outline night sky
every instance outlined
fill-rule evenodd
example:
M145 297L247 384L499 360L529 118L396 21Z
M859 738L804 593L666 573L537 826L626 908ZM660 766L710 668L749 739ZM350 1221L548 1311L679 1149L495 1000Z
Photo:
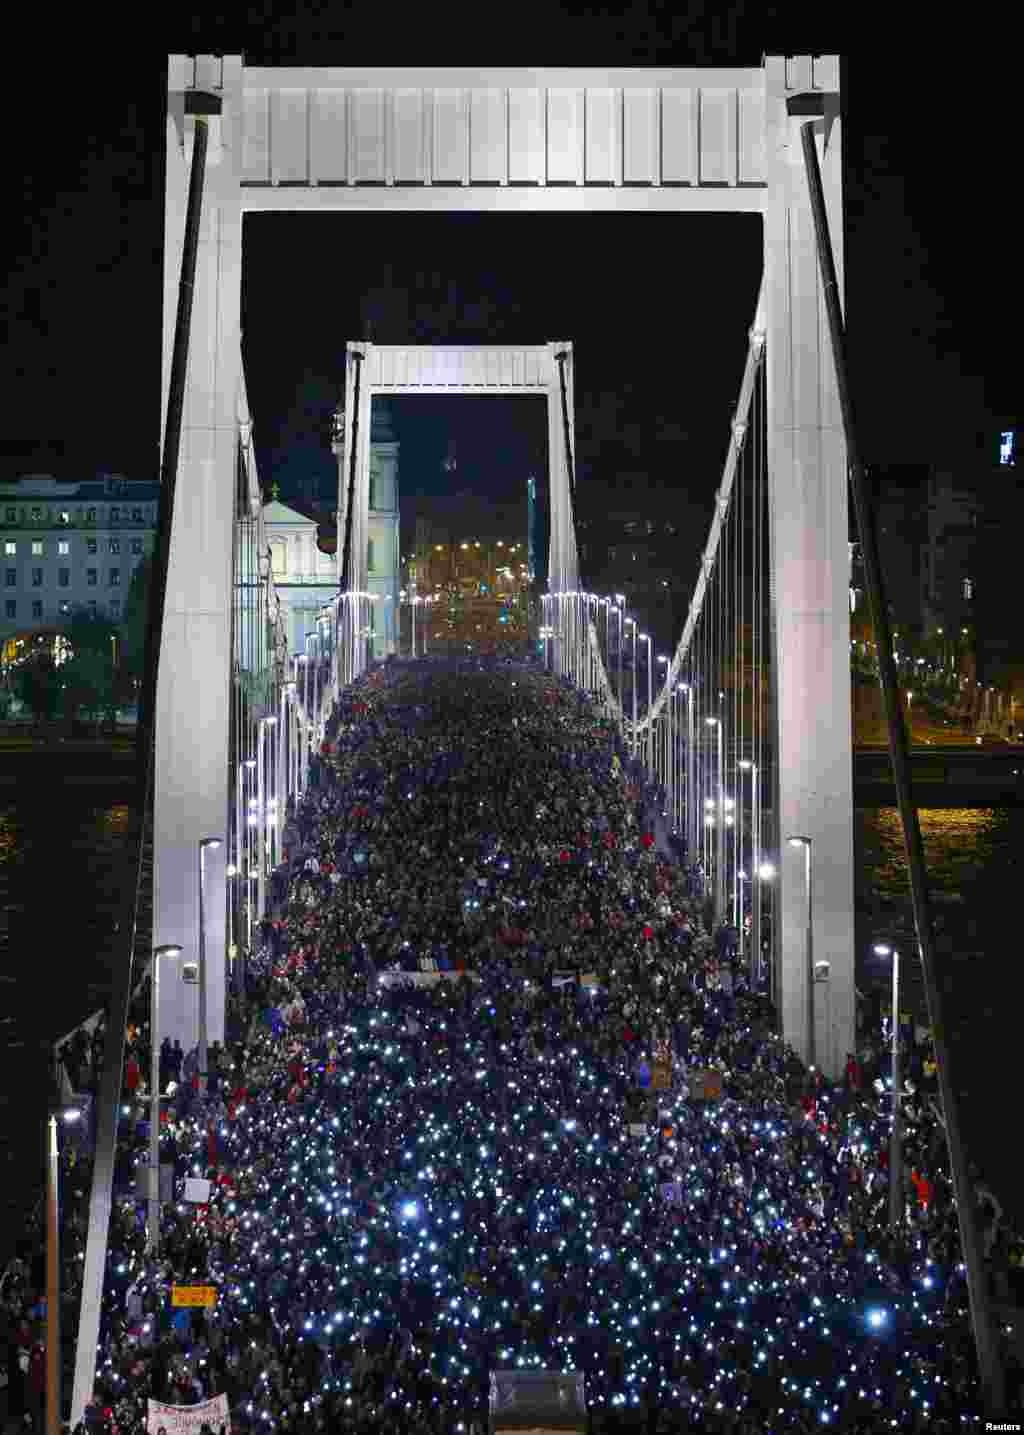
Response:
M164 94L166 52L242 52L251 63L550 65L758 64L764 52L841 51L846 63L847 310L864 454L873 462L954 462L990 452L1018 402L1015 323L1009 303L1011 86L1000 81L1000 48L976 5L974 30L910 31L890 7L710 3L593 14L578 7L477 7L468 17L435 7L329 6L328 11L217 7L201 17L136 5L62 11L58 30L21 15L20 60L9 68L7 168L15 177L6 227L8 287L0 427L9 475L18 441L63 439L68 478L105 468L141 478L155 474L158 456ZM246 219L245 352L261 473L287 496L331 482L332 460L323 442L326 417L339 397L345 341L370 334L383 342L572 340L576 350L579 480L648 474L653 483L674 485L700 526L718 480L758 280L759 219L728 216L255 216ZM519 480L541 426L457 399L417 424L402 408L403 483L429 491L451 438L464 474L498 493Z

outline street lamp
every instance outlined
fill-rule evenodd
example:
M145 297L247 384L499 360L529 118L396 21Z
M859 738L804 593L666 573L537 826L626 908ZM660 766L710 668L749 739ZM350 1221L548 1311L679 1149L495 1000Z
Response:
M626 617L624 621L631 626L633 639L632 650L632 718L631 741L631 756L635 760L637 752L637 635L638 629L635 619Z
M889 1217L891 1230L900 1228L903 1207L901 1083L899 1052L899 951L884 944L876 944L873 949L876 955L892 957L892 1022L891 1045L893 1106L890 1145L890 1206Z
M276 717L270 714L259 721L257 739L257 850L259 877L257 896L258 918L263 916L265 908L266 852L267 846L268 784L266 738L267 730L276 724ZM314 707L317 698L314 693Z
M222 838L207 837L199 840L199 937L198 950L199 956L198 989L199 1017L198 1048L198 1079L200 1096L205 1097L207 1089L207 977L204 903L205 899L205 855L207 850L215 850L221 846Z
M812 1069L816 1062L814 1020L814 980L813 943L812 876L812 840L809 836L795 835L786 839L791 847L803 848L805 861L806 919L806 968L808 992L807 1001L807 1063Z
M672 782L671 758L672 754L672 715L671 692L669 686L670 668L666 665L665 676L665 692L663 706L665 712L664 737L662 744L662 759L663 765L662 782L664 786L670 787ZM669 664L670 660L668 655L657 655L658 664Z
M625 595L614 594L619 620L618 667L618 691L620 711L623 705L623 627Z
M685 693L687 698L687 733L685 799L687 860L691 862L695 860L697 845L696 767L695 744L695 718L693 702L693 690L690 684L680 683L676 691Z
M756 763L747 759L741 759L738 765L741 771L749 771L751 775L751 869L754 874L758 874L761 866L758 768ZM761 948L761 922L760 885L756 881L752 887L752 944L760 975Z
M61 1427L61 1385L62 1367L60 1341L59 1165L58 1118L68 1125L81 1117L80 1109L73 1107L60 1107L50 1112L47 1123L47 1236L46 1261L46 1435L59 1435Z
M705 719L706 725L715 729L717 736L717 799L715 804L716 816L716 840L714 901L716 923L721 923L723 919L725 900L725 874L724 870L725 836L725 809L723 755L723 725L720 718L709 716Z
M652 641L650 635L642 633L639 635L640 641L646 642L647 646L648 700L647 719L647 758L648 780L653 781L653 724L652 717L653 695L652 652Z
M164 944L154 948L152 953L150 979L151 992L150 1015L150 1182L148 1196L148 1248L154 1255L159 1249L160 1222L159 1151L160 1123L160 1056L161 1040L159 1016L159 987L160 961L162 957L180 956L183 949L179 944Z

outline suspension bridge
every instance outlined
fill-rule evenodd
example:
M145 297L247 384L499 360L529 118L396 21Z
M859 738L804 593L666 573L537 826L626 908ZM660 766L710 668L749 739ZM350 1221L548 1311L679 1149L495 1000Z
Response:
M151 640L144 820L138 879L124 906L135 959L111 1005L109 1030L121 1031L142 954L153 951L153 1031L195 1045L198 981L201 1071L207 1042L223 1041L229 952L247 943L280 855L284 810L306 785L309 755L339 694L367 669L371 603L367 566L371 403L377 393L543 394L548 408L550 541L540 640L550 669L597 696L661 791L664 821L701 865L717 921L735 922L770 981L784 1034L800 1055L835 1075L854 1042L855 1020L847 458L812 203L818 183L839 287L842 279L842 131L838 57L770 56L757 68L656 70L273 69L247 66L240 56L169 58L166 149L162 491ZM409 212L760 214L764 269L711 524L684 629L673 651L657 655L622 602L584 590L576 540L572 340L517 347L405 347L349 343L338 499L338 589L302 654L289 652L266 539L241 351L243 215L259 211L356 215ZM80 1420L93 1380L121 1075L120 1052L109 1053L103 1083L72 1417ZM647 688L636 675L645 644Z

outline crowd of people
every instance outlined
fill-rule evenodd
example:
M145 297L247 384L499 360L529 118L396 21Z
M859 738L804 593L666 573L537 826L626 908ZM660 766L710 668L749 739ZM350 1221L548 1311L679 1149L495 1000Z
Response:
M925 1032L908 1034L904 1222L896 1234L887 1227L889 1105L878 1033L869 1030L837 1083L805 1069L784 1041L729 928L710 923L702 876L659 839L659 800L591 700L527 663L468 661L389 662L345 693L287 828L258 942L235 967L224 1043L211 1050L208 1093L199 1091L194 1053L163 1047L160 1076L173 1092L160 1150L175 1172L175 1199L164 1204L158 1254L149 1253L136 1173L148 1163L144 1089L149 1035L141 1001L130 1033L97 1379L85 1429L127 1435L145 1429L147 1398L181 1406L226 1393L233 1431L306 1435L435 1435L486 1430L490 1371L582 1371L590 1429L727 1432L952 1430L983 1418L934 1070ZM22 1265L3 1291L11 1321L32 1318L32 1270ZM216 1286L210 1311L172 1307L173 1284ZM1007 1238L994 1198L981 1188L993 1267ZM80 1270L84 1222L68 1202L67 1272ZM209 1179L208 1199L185 1200L185 1177Z

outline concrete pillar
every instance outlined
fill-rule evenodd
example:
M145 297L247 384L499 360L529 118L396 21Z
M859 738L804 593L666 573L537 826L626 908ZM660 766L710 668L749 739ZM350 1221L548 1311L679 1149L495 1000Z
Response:
M786 96L818 89L826 93L827 120L818 122L819 157L840 287L843 273L843 245L838 59L766 58L767 198L764 230L769 464L775 646L778 685L779 865L778 930L783 1034L805 1059L809 1048L807 910L804 850L787 845L790 834L811 837L813 961L828 963L829 1040L817 1063L835 1075L855 1041L854 942L848 520L846 455L799 133L800 119L787 117Z
M187 1049L198 1035L198 988L181 981L182 963L199 961L199 840L205 836L226 839L228 828L228 742L234 500L238 437L236 408L240 371L241 198L238 180L237 134L241 108L241 58L171 56L169 60L164 280L163 415L165 420L194 125L184 114L184 92L192 87L218 91L223 97L223 115L211 122L203 210L198 249L188 373L157 693L154 831L154 944L180 943L183 955L169 963L160 983L160 1036L177 1037ZM226 845L207 854L205 881L208 1040L224 1040L226 918Z

